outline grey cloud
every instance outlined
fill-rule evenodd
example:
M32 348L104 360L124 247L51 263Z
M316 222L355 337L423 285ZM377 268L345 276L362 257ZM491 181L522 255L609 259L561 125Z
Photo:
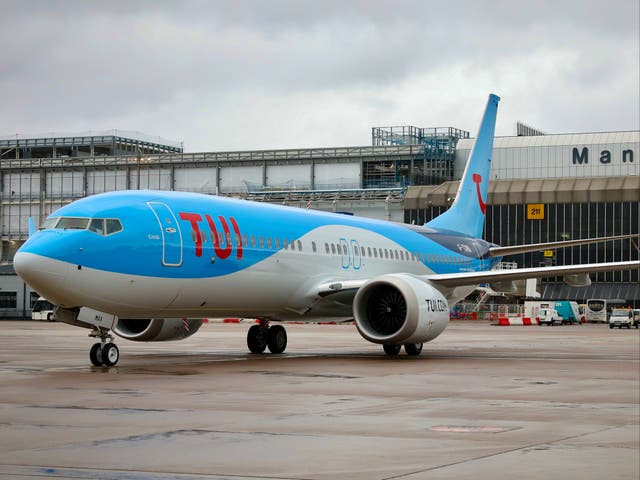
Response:
M467 83L456 86L472 91L479 77L490 75L496 87L510 92L511 68L532 68L526 78L538 87L566 89L566 94L601 89L603 94L638 102L638 94L630 90L611 92L612 86L627 85L615 81L616 67L625 64L626 74L638 83L638 2L569 1L559 2L468 1L450 2L399 1L193 1L180 2L150 0L95 2L5 1L0 24L0 42L11 47L0 50L0 88L6 93L0 123L0 133L28 130L41 123L56 123L47 129L65 129L66 124L96 125L111 121L134 121L143 112L162 111L164 115L188 119L184 107L198 108L198 102L184 102L184 98L206 99L200 107L225 116L232 107L250 109L251 105L231 105L223 99L257 95L272 96L286 102L298 95L370 93L373 107L360 110L392 115L394 104L417 101L401 92L404 82L437 72L441 77L440 89L447 93L449 70L463 64L469 73ZM542 53L553 62L559 52L557 64L543 74L521 60ZM637 129L638 118L628 106L623 116ZM454 91L441 98L452 106L463 92ZM109 125L144 130L147 126ZM398 97L389 100L388 93L396 88ZM170 119L160 119L167 127L171 129Z

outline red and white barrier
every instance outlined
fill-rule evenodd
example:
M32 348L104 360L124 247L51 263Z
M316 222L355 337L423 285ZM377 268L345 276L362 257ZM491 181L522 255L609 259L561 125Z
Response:
M497 324L499 326L524 326L537 325L537 322L527 317L499 317Z

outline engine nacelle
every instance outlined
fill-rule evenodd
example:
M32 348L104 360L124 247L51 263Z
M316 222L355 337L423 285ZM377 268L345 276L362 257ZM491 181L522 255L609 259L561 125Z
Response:
M389 274L372 279L360 288L355 296L353 306L356 325L360 334L368 341L381 344L403 344L427 342L437 337L447 326L449 319L449 305L442 293L431 284L407 274Z
M118 319L112 331L117 335L123 338L134 341L147 342L167 341L184 339L189 337L198 331L203 323L203 319L191 319L172 318L168 319Z

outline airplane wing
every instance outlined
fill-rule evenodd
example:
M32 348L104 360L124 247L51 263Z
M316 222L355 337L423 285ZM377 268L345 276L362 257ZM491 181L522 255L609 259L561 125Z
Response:
M596 243L634 238L638 238L640 234L628 234L630 235L625 235L605 237L586 239L541 243L524 245L508 246L504 247L500 246L493 247L489 249L489 256L492 257L503 256L538 251L576 246L594 243Z
M518 280L532 278L542 278L546 277L578 275L591 273L633 269L640 268L640 261L627 261L625 262L617 262L590 264L543 267L525 268L471 272L466 272L443 274L433 274L418 277L432 283L437 286L452 288L458 286L477 285L475 284Z

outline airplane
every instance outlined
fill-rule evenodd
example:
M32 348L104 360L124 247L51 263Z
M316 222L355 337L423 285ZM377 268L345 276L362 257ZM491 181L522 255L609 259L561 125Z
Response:
M502 247L482 239L495 126L499 97L491 93L452 208L422 226L418 226L209 195L170 191L115 191L82 198L54 211L37 229L31 220L29 238L13 257L16 274L55 306L55 319L92 330L89 336L98 339L88 353L93 366L114 366L121 357L112 334L134 341L178 340L195 334L205 318L230 316L259 319L247 332L247 346L251 353L283 353L288 343L285 327L271 322L295 321L312 322L333 317L338 321L353 320L362 338L381 345L387 355L398 355L403 345L407 355L420 355L424 343L438 337L447 326L451 306L471 293L480 283L489 283L494 290L509 291L517 279L562 276L570 285L589 285L588 273L638 268L640 261L501 270L494 269L505 255L631 237L635 235Z

